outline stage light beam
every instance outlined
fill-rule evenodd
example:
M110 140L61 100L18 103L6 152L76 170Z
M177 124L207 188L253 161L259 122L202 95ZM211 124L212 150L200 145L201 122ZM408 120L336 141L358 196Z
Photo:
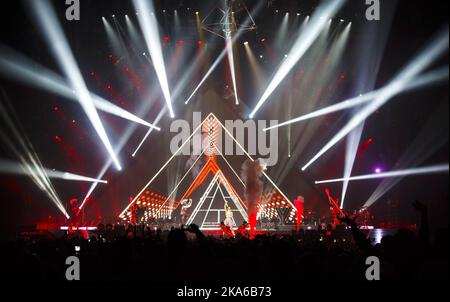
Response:
M34 87L48 91L72 101L78 101L77 96L61 76L52 71L21 55L0 44L0 73L6 77L14 79L20 82L25 83ZM90 93L94 106L99 110L133 122L135 122L156 130L160 131L161 129L143 120L137 116L93 93Z
M348 181L358 181L375 179L379 179L399 177L413 176L431 174L444 173L449 172L449 164L441 164L443 165L438 165L426 167L418 168L414 168L402 170L387 172L371 174L367 175L355 176L346 178L342 178L326 180L316 181L315 184L324 184L341 182Z
M299 35L287 57L283 62L278 70L275 74L264 93L249 117L254 118L255 114L268 99L275 90L289 73L292 69L303 56L323 30L325 28L329 25L328 19L336 14L346 1L344 0L335 0L331 1L327 1L318 8L309 22L306 28Z
M137 0L133 0L134 7L139 11L138 20L145 40L152 59L157 76L160 83L161 87L171 118L175 117L172 105L172 103L166 71L160 40L160 36L158 27L158 23L154 14L149 13L154 11L153 1Z
M90 94L87 88L77 64L72 51L58 21L55 13L49 1L44 0L42 1L28 1L33 9L37 23L38 23L54 55L69 81L74 90L79 102L111 157L117 169L121 170L122 168L109 140L100 118L94 105Z
M236 79L235 68L234 58L233 49L233 41L231 35L231 29L228 29L226 41L226 48L227 54L230 70L232 81L235 99L235 104L239 106L239 101L238 96Z
M389 88L389 84L384 87L359 96L348 99L338 103L315 111L287 121L282 123L271 126L263 129L263 131L267 131L300 122L319 117L340 111L356 107L370 102L383 92L384 90ZM408 83L400 93L408 92L414 90L433 84L441 82L449 78L449 71L447 67L429 72L424 75L417 77Z
M286 13L277 32L275 36L276 36L275 43L277 47L281 49L286 42L286 36L288 31L289 19L289 15L290 14Z
M448 123L442 123L442 121L447 121L449 109L448 101L444 100L435 110L433 114L428 119L428 121L422 128L415 138L409 145L392 169L395 170L402 170L414 166L420 166L434 154L448 143L449 133ZM363 208L367 208L371 206L375 203L402 180L402 178L389 178L387 179L383 179L364 204ZM384 169L380 166L377 166L375 173L382 173Z
M119 37L113 28L107 20L106 18L102 17L102 22L104 26L106 34L112 50L115 55L120 56L122 53L122 48Z
M352 172L356 157L359 145L364 127L364 124L361 124L355 129L351 132L347 139L346 153L345 157L344 176L345 180L343 182L341 201L340 208L342 209L344 208L345 200L348 188L349 182L348 178L350 178Z
M134 152L133 151L132 157L135 157L137 153L140 149L146 140L153 130L153 128L150 128L147 132L146 134ZM156 118L154 122L154 124L158 124L162 118L165 113L166 115L167 108L165 107L164 109L160 111Z
M206 49L202 49L197 55L194 61L184 73L182 79L178 81L173 93L173 99L176 100L183 90L195 69L198 68L200 62L206 51ZM135 129L135 125L130 125L132 126L128 127L124 135L120 138L116 148L116 152L120 152L123 148ZM91 196L97 185L94 183L87 192L83 201L79 208L80 211L86 204ZM102 178L110 166L111 164L111 160L108 160L102 168L96 178ZM158 117L162 117L167 111L167 107L164 107L158 114L156 120L155 118L154 124L158 124ZM148 103L143 105L144 109L141 110L140 114L145 115L150 108ZM141 147L149 135L145 135L144 139L139 144ZM133 154L136 155L140 148L137 148ZM151 133L150 128L147 133Z
M30 176L34 175L38 173L37 169L29 165L25 165L18 162L8 160L0 159L0 173L18 175L23 175ZM68 172L64 172L46 168L42 169L49 178L60 179L75 181L89 182L98 183L102 183L106 184L108 182L105 180L97 179L76 174Z
M44 169L42 164L37 156L31 143L26 135L23 131L21 126L15 124L14 119L15 115L13 110L10 114L0 101L0 115L8 128L9 131L4 131L0 128L0 138L4 143L1 145L8 147L15 154L22 164L22 167L26 169L30 178L41 191L45 193L59 210L63 213L66 218L70 218L50 180ZM17 148L13 140L21 147ZM8 99L2 90L5 99ZM12 140L9 135L13 138Z
M364 121L374 112L387 103L391 99L401 91L402 91L407 84L427 68L448 49L449 43L449 33L448 28L442 32L403 69L392 81L390 85L371 102L357 112L349 122L311 159L302 169L304 171L314 163L318 159L347 135L356 127Z

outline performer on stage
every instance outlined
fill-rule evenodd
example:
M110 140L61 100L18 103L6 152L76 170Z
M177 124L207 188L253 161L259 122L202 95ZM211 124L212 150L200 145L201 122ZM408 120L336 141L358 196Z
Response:
M368 208L362 208L355 216L358 223L362 226L368 226L372 223L373 219L373 215L369 212Z
M230 228L234 227L235 223L234 222L233 216L233 212L231 208L228 204L229 203L225 202L224 210L225 212L225 216L226 218L224 222L225 225L230 227Z
M225 202L224 209L226 218L223 223L223 225L226 229L225 233L227 233L233 237L235 237L235 232L232 228L236 225L235 224L233 217L233 213L232 209L228 204L225 200ZM224 229L222 226L222 230Z
M72 227L78 227L79 225L78 216L80 211L78 205L77 206L78 199L74 198L70 200L70 210L71 214L70 219L70 229L72 229Z
M342 210L339 206L339 201L337 198L336 200L332 197L329 189L326 189L325 191L329 200L330 206L330 210L332 214L332 219L333 219L332 223L334 229L339 223L340 225L339 216L345 216Z
M235 237L235 233L231 227L227 225L226 226L224 222L221 222L220 227L222 234L223 238L226 234L227 235L234 238Z
M192 205L192 199L186 199L182 201L181 204L182 205L180 215L181 225L184 225L188 220L190 215L188 211L188 210Z

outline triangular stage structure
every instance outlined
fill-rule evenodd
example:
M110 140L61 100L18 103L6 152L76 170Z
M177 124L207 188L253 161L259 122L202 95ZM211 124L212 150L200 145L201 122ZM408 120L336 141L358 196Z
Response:
M186 224L189 225L195 222L197 216L200 216L201 224L199 224L201 230L216 230L220 227L220 223L225 220L224 207L217 207L216 197L220 194L221 201L232 207L232 212L240 214L241 220L240 222L236 223L236 216L233 217L235 227L236 226L244 221L248 221L247 213L242 201L223 174L221 170L217 171L207 188L188 220ZM234 205L234 209L230 204ZM214 207L215 203L216 207Z
M194 223L199 224L201 230L218 230L220 222L224 220L224 208L225 202L233 209L236 225L248 220L246 202L239 195L218 165L217 158L221 157L240 184L245 188L245 184L238 174L217 147L218 130L223 130L243 152L248 159L254 160L217 118L211 112L192 133L189 137L134 198L118 217L124 220L130 220L134 212L134 207L143 197L151 184L168 166L197 132L208 133L209 137L209 144L203 148L201 153L163 202L154 205L145 213L145 218L171 218L174 211L180 207L182 201L189 198L209 177L213 177L199 201L195 204L194 209L186 224ZM277 217L278 208L285 208L290 213L286 216L292 220L296 210L293 204L264 171L263 175L276 191L272 192L261 196L258 217ZM180 199L176 199L175 195L179 187L189 174L193 168L202 157L207 157L206 161L202 168ZM277 190L280 195L274 196Z

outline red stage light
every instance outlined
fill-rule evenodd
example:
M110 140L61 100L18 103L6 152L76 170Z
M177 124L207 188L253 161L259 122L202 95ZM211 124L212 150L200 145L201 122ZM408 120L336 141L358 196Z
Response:
M203 41L201 40L199 40L198 43L199 46L203 45Z
M165 36L164 39L165 42L167 42L171 39L170 38L169 36Z
M180 46L184 45L184 41L183 40L179 40L178 43L179 47Z
M360 144L358 152L361 152L359 153L366 151L368 148L374 141L372 138L370 138L364 141Z

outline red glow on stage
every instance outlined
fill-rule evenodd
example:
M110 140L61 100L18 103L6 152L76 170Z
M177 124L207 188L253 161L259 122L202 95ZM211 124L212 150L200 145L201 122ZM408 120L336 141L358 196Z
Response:
M296 215L297 213L297 221L296 219L297 228L299 231L302 220L304 209L304 197L300 196L298 196L298 197L294 202L294 204L297 210Z
M252 240L256 234L257 216L257 210L255 209L251 211L248 212L249 216L250 234Z
M63 142L62 141L62 139L57 135L55 135L55 140L59 143Z
M201 40L199 40L198 43L199 46L202 46L203 45L203 41Z
M339 224L339 221L338 216L341 215L342 217L346 216L342 209L340 208L339 204L339 200L332 197L329 189L327 188L326 187L325 192L328 198L330 206L330 210L333 216L333 222L335 225Z
M178 43L179 46L183 46L184 45L184 41L183 40L179 40Z

